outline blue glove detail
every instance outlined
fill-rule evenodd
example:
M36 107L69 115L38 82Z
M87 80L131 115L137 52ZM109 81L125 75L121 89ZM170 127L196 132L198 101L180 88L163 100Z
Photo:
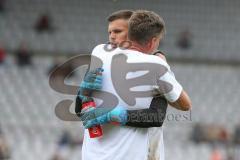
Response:
M97 68L96 70L87 72L84 78L84 79L80 85L80 90L79 88L78 96L81 98L82 102L83 103L88 102L93 100L94 99L90 98L93 91L96 90L100 90L102 87L102 75L103 69L101 68Z
M82 88L94 90L98 90L102 88L102 77L101 75L97 75L91 72L90 73L86 73L88 74L87 77L85 77L83 82L81 83L80 87Z
M80 117L80 118L83 122L84 127L86 128L90 128L96 125L110 123L118 124L123 125L125 125L127 121L127 110L124 108L120 106L116 107L107 112L105 112L111 108L101 110L101 108L95 108L90 110L92 111L88 111L86 112L81 114ZM103 113L105 114L102 114Z

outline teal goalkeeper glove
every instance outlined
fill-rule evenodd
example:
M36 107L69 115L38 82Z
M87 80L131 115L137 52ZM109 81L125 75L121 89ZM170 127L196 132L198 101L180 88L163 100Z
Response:
M100 90L102 87L102 75L103 69L101 68L97 68L96 70L87 72L84 78L84 79L80 85L80 89L79 90L78 95L81 99L83 104L84 103L87 102L92 101L91 95L94 90Z
M127 110L124 108L120 106L118 106L113 109L107 108L92 108L87 111L88 112L81 113L80 118L83 122L83 124L86 129L100 124L113 123L111 124L125 125L127 121ZM101 113L105 113L106 114L101 114ZM108 112L106 111L109 110Z

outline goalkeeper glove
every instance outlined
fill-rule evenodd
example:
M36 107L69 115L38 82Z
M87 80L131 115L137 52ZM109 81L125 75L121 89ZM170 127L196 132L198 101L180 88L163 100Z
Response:
M112 124L125 125L127 121L127 110L124 108L120 106L118 106L113 109L111 108L91 108L85 112L83 113L81 113L80 118L83 122L84 127L86 128L90 128L97 125L101 124L112 123Z
M87 102L92 101L91 95L94 90L100 90L102 87L102 75L103 69L101 68L97 68L96 70L87 72L84 78L84 79L80 85L80 89L79 90L78 95L81 99L83 104L84 103Z

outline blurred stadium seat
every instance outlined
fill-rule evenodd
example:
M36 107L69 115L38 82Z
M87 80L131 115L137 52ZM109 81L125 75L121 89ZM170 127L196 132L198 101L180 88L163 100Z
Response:
M25 39L29 41L33 49L50 52L54 54L66 52L71 53L87 53L97 44L107 42L107 35L106 26L107 28L106 18L113 10L130 8L135 9L143 8L152 10L162 15L165 20L167 28L167 35L163 43L162 49L167 51L172 58L191 58L218 60L240 60L240 56L238 53L239 21L235 15L240 14L240 10L235 7L239 5L237 0L228 2L224 0L215 0L210 2L206 0L192 2L188 0L184 0L180 3L176 1L153 1L155 0L146 1L142 0L138 1L132 1L130 5L128 1L124 0L114 2L107 0L101 0L101 2L94 0L85 1L43 0L24 0L20 2L13 0L7 0L7 14L1 17L0 28L1 41L6 42L8 48L12 49L16 49L21 40ZM46 34L36 35L33 27L39 15L47 11L52 18L53 24L56 28L56 32L52 34ZM193 33L193 46L189 51L181 50L176 47L176 37L178 33L187 27Z
M46 155L50 155L54 149L49 147L54 146L64 126L62 121L58 120L54 113L54 108L57 102L64 98L52 90L49 86L46 74L47 66L50 66L49 57L34 57L38 68L24 68L20 69L13 65L9 67L0 67L0 75L3 79L0 84L1 89L5 92L1 92L0 100L1 104L0 120L10 142L16 152L13 152L16 157L24 157L31 159L27 156L38 157L38 150L42 150ZM238 77L239 67L199 64L199 65L182 63L170 63L176 76L190 94L192 99L193 105L192 115L188 114L193 119L184 119L177 122L171 118L166 119L165 128L165 134L166 150L171 150L166 152L167 156L172 160L170 153L174 151L178 154L183 156L182 159L187 159L182 154L186 149L180 146L187 142L190 146L186 148L190 155L196 155L197 152L207 153L211 151L200 146L195 147L188 141L192 126L192 123L199 122L209 124L221 124L225 126L229 129L233 129L238 122L238 114L240 109L236 107L238 104L238 99L240 88L237 81ZM73 133L80 129L81 124L78 121L77 125L73 121L72 131ZM168 115L175 114L185 114L169 107ZM76 85L78 80L82 77L76 77L70 81ZM34 150L31 154L26 150ZM21 148L20 152L17 148Z
M203 0L199 1L183 0L163 0L159 1L151 0L132 0L131 2L124 0L113 1L107 0L68 0L6 0L6 13L0 15L0 42L3 43L9 53L16 50L22 40L26 41L34 52L39 54L33 58L34 67L19 68L15 65L13 56L9 56L7 65L0 66L0 124L11 147L13 160L48 160L56 150L56 143L64 128L68 128L73 133L81 138L82 134L81 122L64 122L58 119L54 113L55 105L66 97L73 100L74 96L63 95L56 92L51 89L48 82L47 72L52 63L54 56L64 54L68 56L89 53L96 44L107 42L107 23L106 18L111 12L121 9L148 9L156 12L163 16L167 27L167 34L160 48L166 53L173 71L180 82L189 93L193 104L193 110L187 114L188 119L177 121L170 116L187 113L168 108L169 119L165 122L164 140L167 160L190 160L209 159L212 147L206 144L194 145L189 139L193 124L197 123L222 125L231 132L239 122L240 73L240 56L239 52L240 30L239 11L240 1L236 0L229 1L223 0ZM52 18L56 31L52 33L37 34L33 28L38 16L47 11ZM186 27L193 33L192 47L187 50L183 50L177 47L176 40L179 32ZM80 159L81 155L80 148L67 151L68 159ZM73 84L78 85L82 75L78 74L68 81ZM41 53L47 55L42 57ZM224 149L220 150L225 153Z

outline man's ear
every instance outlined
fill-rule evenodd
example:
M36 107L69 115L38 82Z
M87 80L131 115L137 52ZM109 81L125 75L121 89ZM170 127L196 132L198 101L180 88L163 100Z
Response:
M149 49L151 45L151 40L149 40L145 45L144 43L144 48L145 48Z
M149 39L147 43L144 45L144 49L146 52L145 53L151 54L156 51L156 44L158 40L158 38L156 37L152 37L154 38Z
M150 39L147 45L150 51L151 49L152 53L155 49L156 44L157 40L157 39L158 38L154 37Z

